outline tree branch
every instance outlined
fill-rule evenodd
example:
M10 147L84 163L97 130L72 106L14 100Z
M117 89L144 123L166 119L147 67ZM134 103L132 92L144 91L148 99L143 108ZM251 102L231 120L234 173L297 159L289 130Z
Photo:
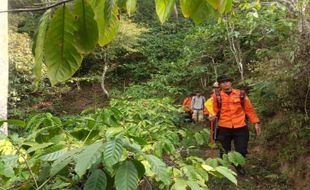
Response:
M49 6L42 7L38 7L28 8L15 9L0 11L0 13L12 12L16 13L21 12L31 12L42 11L47 10L60 5L73 1L75 0L63 0L61 1L56 3Z

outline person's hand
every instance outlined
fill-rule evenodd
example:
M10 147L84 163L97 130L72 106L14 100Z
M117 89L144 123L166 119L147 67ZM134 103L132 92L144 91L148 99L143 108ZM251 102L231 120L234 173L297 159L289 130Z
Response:
M255 123L255 128L257 136L260 136L261 134L261 129L259 124L257 123Z
M210 115L209 118L210 121L213 121L216 117L216 115L212 115L214 116Z

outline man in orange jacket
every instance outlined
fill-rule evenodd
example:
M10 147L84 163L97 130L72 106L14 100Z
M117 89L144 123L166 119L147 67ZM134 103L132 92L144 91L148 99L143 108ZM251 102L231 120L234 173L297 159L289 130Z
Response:
M218 128L217 139L221 144L223 148L226 153L231 150L231 143L233 140L234 144L235 150L241 154L245 157L248 152L247 150L249 138L249 132L246 120L248 118L251 123L255 123L255 129L258 136L261 134L260 121L258 117L253 108L252 104L247 96L244 97L243 102L241 100L241 91L237 89L233 89L232 84L233 79L226 75L222 75L217 78L221 90L218 94L213 94L213 108L218 117ZM235 167L239 174L244 175L245 173L244 169L240 165ZM225 152L221 151L221 155Z

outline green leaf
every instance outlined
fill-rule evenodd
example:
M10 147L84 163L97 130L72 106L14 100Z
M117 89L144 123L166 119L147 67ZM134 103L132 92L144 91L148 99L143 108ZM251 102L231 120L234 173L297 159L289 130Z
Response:
M101 158L102 154L102 153L104 150L104 145L102 142L98 142L88 146L81 152L75 157L76 164L75 166L75 170L80 177L82 177L85 173L87 169L88 169Z
M80 149L76 149L72 150L63 155L53 162L52 166L51 167L50 176L54 176L55 175L65 167L71 162L73 161L73 156L80 151L82 150Z
M199 145L203 145L204 144L204 140L202 135L198 132L197 133L196 132L194 136L196 140L196 141Z
M44 52L45 62L47 66L48 70L47 74L52 84L55 85L56 83L64 81L70 78L78 69L82 61L82 56L78 50L78 45L75 34L77 30L77 27L74 21L74 18L69 9L65 6L64 6L57 9L54 14L49 26L46 36L44 47L45 47Z
M11 165L9 165L0 161L0 176L4 176L10 178L14 177L15 175L13 168L12 169Z
M217 171L229 180L236 185L237 185L237 180L235 176L237 174L230 169L226 167L220 166L219 166L214 169Z
M174 6L175 0L155 0L156 6L156 12L158 16L161 23L163 24L170 16Z
M35 63L34 68L35 79L34 84L37 90L40 79L41 81L42 75L42 68L44 57L44 47L47 29L51 14L51 10L47 10L43 15L40 20L38 30L35 36L35 39L33 45L33 50L34 58Z
M169 175L168 169L165 163L163 162L158 158L152 155L146 155L146 158L149 163L150 163L152 172L154 172L159 180L163 182L164 182L165 185L169 185L171 183L170 178L170 173Z
M185 18L189 18L191 15L191 3L194 1L190 0L180 0L180 5L182 13Z
M30 153L44 148L48 147L53 144L55 143L44 143L42 144L36 144L32 146L32 147L27 150L27 153Z
M230 152L228 154L228 158L229 162L233 163L235 165L244 165L245 163L245 158L239 153L235 151Z
M98 29L97 24L94 18L94 13L92 8L88 1L84 0L77 0L76 2L75 0L75 5L74 12L73 12L78 29L77 32L77 40L79 47L80 50L84 53L90 53L95 47L97 43L98 39Z
M186 190L187 188L186 189L187 185L187 181L186 181L182 179L177 179L176 178L175 183L171 188L171 190Z
M41 156L40 159L44 161L52 161L56 160L60 158L64 155L66 154L67 150L67 148L54 152Z
M95 11L95 20L96 20L99 31L99 43L102 47L103 46L109 43L114 37L117 33L120 25L119 12L117 4L115 0L96 0L98 1L93 0L92 6Z
M27 124L23 121L21 120L12 119L8 120L1 120L0 122L0 126L2 126L2 124L6 122L6 123L18 126L24 128L26 125Z
M233 0L227 0L227 1L225 9L225 13L227 13L231 11L232 9L233 4Z
M117 190L136 190L138 186L138 172L134 164L130 161L124 161L117 170L115 176L115 186Z
M107 186L107 178L105 174L102 170L98 169L94 170L91 175L87 180L84 187L84 190L105 190Z
M193 190L203 190L199 185L197 182L193 181L188 181L188 186Z
M119 162L120 159L123 151L123 147L120 139L115 139L117 140L112 140L107 142L105 147L104 154L104 161L108 166L112 166L116 163Z
M206 20L206 19L211 17L214 13L214 10L206 0L181 0L181 7L182 13L184 16L185 17L191 17L195 23L196 24L198 25L199 24Z
M137 0L127 0L126 4L126 8L129 16L131 16L136 10L136 6Z
M143 177L146 171L144 166L141 162L137 160L134 160L132 161L136 168L138 172L138 175L139 179Z

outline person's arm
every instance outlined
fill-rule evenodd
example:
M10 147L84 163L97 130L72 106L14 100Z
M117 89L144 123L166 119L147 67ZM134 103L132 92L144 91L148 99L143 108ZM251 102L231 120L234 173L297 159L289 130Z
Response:
M246 114L250 120L251 123L255 123L255 127L256 133L258 136L261 134L260 121L251 103L250 99L246 96L244 101L245 111Z

